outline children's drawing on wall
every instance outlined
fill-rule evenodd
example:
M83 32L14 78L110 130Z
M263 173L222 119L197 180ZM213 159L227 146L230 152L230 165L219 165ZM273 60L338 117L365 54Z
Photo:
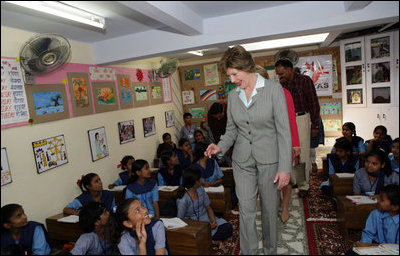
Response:
M119 81L119 87L121 94L122 103L131 103L132 101L131 90L131 86L129 78L120 78Z
M216 63L212 63L214 64L205 65L203 66L204 70L205 84L207 86L214 85L218 85L219 83L219 79L218 64Z
M147 91L147 87L145 86L136 86L135 88L136 100L139 101L147 101L148 99Z
M217 91L217 97L219 100L222 99L226 99L225 90L224 85L219 85Z
M167 129L169 127L171 127L175 125L174 122L174 111L172 110L168 111L166 111L165 114L165 119Z
M115 70L114 68L106 67L90 66L92 67L89 67L90 76L91 80L107 81L108 80L115 80Z
M182 91L182 97L183 105L192 104L194 104L195 103L194 94L193 90L188 90L186 91Z
M136 140L135 139L134 122L133 120L129 120L129 121L118 122L118 128L119 132L120 144L122 144Z
M91 149L92 160L93 162L108 156L108 147L106 137L105 130L104 126L99 128L93 129L88 131L90 147Z
M74 95L73 96L75 100L76 107L80 108L84 108L89 107L89 102L88 89L86 81L86 79L82 77L72 77L72 83Z
M201 78L201 73L200 69L187 69L189 70L184 70L184 80L187 81L200 80Z
M323 119L322 122L323 122L324 130L327 131L341 131L342 127L342 123L340 119Z
M64 135L60 135L58 136L49 138L33 142L32 144L36 163L37 171L39 173L55 168L68 162L65 143L64 139Z
M61 112L64 112L64 107L62 98L61 93L60 91L47 91L45 92L36 92L32 94L35 107L35 111L36 115L42 115Z
M320 105L321 111L321 115L328 115L341 114L341 102L325 102L327 103L323 103Z
M194 108L189 108L189 113L193 114L192 115L192 119L200 118L204 118L206 113L206 108L204 107L196 107Z
M155 120L154 116L145 118L142 119L143 123L144 137L151 136L149 135L154 135L156 132L155 124Z
M152 85L151 88L151 93L153 101L155 99L162 99L162 90L161 85Z
M1 148L1 186L8 184L12 182L11 173L9 166L8 159L7 155L6 148Z
M203 101L208 101L217 100L217 91L214 89L203 89L205 90L200 90L200 100Z
M96 96L97 100L97 104L102 105L108 105L115 104L115 95L112 88L106 87L102 88L98 88L96 93L98 94Z

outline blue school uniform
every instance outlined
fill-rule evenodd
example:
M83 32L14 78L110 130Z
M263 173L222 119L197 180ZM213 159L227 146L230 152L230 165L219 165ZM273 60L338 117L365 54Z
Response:
M11 244L20 244L26 247L30 254L34 253L38 255L46 255L50 254L51 250L49 243L47 232L43 224L33 221L29 221L27 225L23 229L19 241L15 241L12 237L10 231L5 231L7 232L1 234L1 247L3 248Z
M364 139L358 136L353 136L352 139L351 144L352 142L352 151L355 152L359 153L367 151L366 150L366 148L364 144ZM334 146L333 146L331 151L333 154L336 150Z
M83 205L87 204L88 203L93 202L93 199L88 191L84 191L81 195L77 197L70 203L65 207L67 208L71 208L75 210L77 210L83 207ZM109 211L110 212L115 205L115 196L113 192L106 190L102 190L102 194L101 197L100 202L105 204L107 211Z
M107 248L107 240L101 241L98 236L95 232L91 232L89 233L83 233L76 242L74 248L70 251L74 255L109 255Z
M208 158L206 162L206 168L204 168L197 162L191 165L194 167L196 167L200 169L202 174L203 182L208 182L212 183L219 179L220 179L224 176L216 160L211 158ZM219 187L221 185L220 183Z
M176 152L176 157L177 155L179 162L180 167L181 165L182 170L184 170L189 167L192 163L189 155L188 154L186 158L184 155L184 153L183 151L178 149Z
M399 173L399 165L394 157L393 153L390 153L388 156L390 160L392 170L395 172Z
M373 149L377 149L382 148L388 155L391 151L392 143L388 140L385 139L384 141L383 139L379 145L375 142L373 146ZM369 144L371 140L367 140L364 144L365 150L367 149Z
M119 173L119 177L114 183L116 186L127 185L129 180L129 175L128 171L124 171L124 172Z
M181 165L177 165L175 166L174 167L174 171L173 175L169 174L166 167L160 168L160 169L157 176L158 178L158 185L161 186L178 186L182 184L182 170L180 166Z
M356 194L366 195L368 196L372 195L379 194L380 188L387 185L392 184L399 184L399 174L395 172L391 172L393 173L389 176L386 176L382 170L378 175L378 178L373 182L369 180L365 167L363 167L356 171L353 182L353 192Z
M391 216L386 212L382 212L376 209L371 212L366 222L366 225L362 232L362 236L360 242L365 243L371 243L373 242L381 244L382 243L386 243L399 244L399 215Z
M165 255L168 255L168 245L166 239L165 229L162 221L153 219L150 224L146 225L145 227L147 234L146 247L147 255L155 255L155 250L159 249L166 248ZM137 243L134 238L137 238L136 231L123 231L120 241L118 245L119 250L122 255L139 255L139 248Z
M199 221L210 222L210 220L207 212L206 207L210 205L210 201L208 196L203 186L196 189L198 198L196 201L193 201L191 197L188 193L185 193L183 197L177 200L177 208L178 210L177 217L180 218L190 219ZM221 218L215 217L217 225L217 228L211 230L211 235L214 237L221 226L227 223L230 225L225 219ZM225 235L228 237L233 233L229 233Z
M153 202L158 201L159 201L159 196L157 183L154 179L150 178L149 177L144 185L142 185L137 182L131 183L127 185L125 193L125 199L132 198L134 197L139 199L141 203L144 207L148 209L149 213L154 216L155 214L154 205L153 207Z

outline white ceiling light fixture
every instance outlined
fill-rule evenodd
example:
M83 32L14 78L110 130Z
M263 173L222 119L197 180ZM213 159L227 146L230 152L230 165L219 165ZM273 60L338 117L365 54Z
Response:
M6 1L6 2L27 8L64 18L99 28L105 30L105 20L104 18L71 6L60 2L54 1Z
M203 56L204 55L202 50L198 50L194 51L190 51L187 53L193 54L199 56Z
M321 34L316 34L312 35L302 36L287 38L280 39L270 40L259 42L245 44L241 44L241 46L245 48L248 51L252 51L270 49L285 47L292 46L302 45L314 43L320 43L324 41L330 33L323 33ZM234 46L229 46L232 47Z

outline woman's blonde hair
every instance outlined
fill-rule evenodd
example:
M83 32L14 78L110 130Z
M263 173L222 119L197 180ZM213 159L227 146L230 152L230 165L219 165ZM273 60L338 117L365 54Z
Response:
M222 72L226 73L227 68L233 68L247 72L252 73L256 72L256 66L251 54L247 51L241 46L237 45L233 47L226 50L219 63Z

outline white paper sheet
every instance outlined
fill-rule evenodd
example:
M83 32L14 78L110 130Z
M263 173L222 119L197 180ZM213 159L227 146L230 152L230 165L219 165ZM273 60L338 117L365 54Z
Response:
M58 222L73 223L78 223L79 221L79 216L77 215L70 215L65 217L64 217L57 220Z
M183 221L179 218L175 217L176 218L159 218L163 221L165 228L170 229L176 228L180 228L189 225Z

